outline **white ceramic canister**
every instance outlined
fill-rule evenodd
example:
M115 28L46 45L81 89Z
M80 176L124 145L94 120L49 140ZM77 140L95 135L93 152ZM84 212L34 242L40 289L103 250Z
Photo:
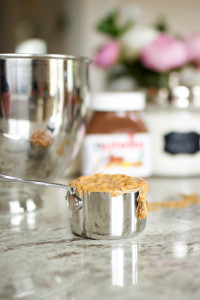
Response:
M152 137L152 151L153 171L153 175L164 176L195 176L200 175L200 87L189 88L184 86L177 86L172 90L169 98L165 101L159 101L153 105L148 106L143 117Z

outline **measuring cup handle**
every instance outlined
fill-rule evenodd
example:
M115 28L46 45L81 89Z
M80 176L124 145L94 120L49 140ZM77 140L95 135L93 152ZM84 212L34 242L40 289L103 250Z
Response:
M83 207L83 203L82 199L77 196L76 195L74 191L71 191L67 193L67 197L69 201L69 206L70 210L74 211L78 211L79 210Z

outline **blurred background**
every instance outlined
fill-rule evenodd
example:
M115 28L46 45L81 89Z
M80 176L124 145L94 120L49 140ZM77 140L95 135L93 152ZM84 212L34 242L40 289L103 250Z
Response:
M0 0L0 53L25 52L76 55L85 56L95 60L96 64L91 64L91 91L96 92L108 90L121 91L137 91L143 88L147 97L147 108L143 116L145 122L152 137L153 152L153 174L160 175L176 176L200 175L200 149L199 145L200 135L200 21L199 16L200 0L170 0L166 1L152 0L62 0ZM106 78L108 74L113 80L111 85L106 85ZM123 28L129 28L129 20L133 26L133 31L125 30L123 33ZM154 106L150 107L152 98ZM119 14L111 14L117 10ZM125 31L132 34L127 36ZM32 41L32 44L23 43ZM115 43L110 44L113 39ZM102 51L98 52L102 46ZM176 149L173 148L176 143Z
M43 38L47 43L49 53L64 53L91 56L101 38L95 31L95 26L98 20L109 11L117 6L123 8L123 13L128 15L132 14L136 18L143 24L149 25L153 23L159 16L163 15L166 19L173 31L184 33L194 30L200 30L200 24L199 16L200 2L197 0L180 0L176 1L170 0L166 1L152 0L147 1L145 0L136 1L132 0L72 0L19 0L0 0L0 36L1 40L0 47L0 52L13 52L17 44L23 40L32 37Z
M46 42L48 53L72 54L93 57L94 53L104 37L95 30L96 23L111 10L117 7L120 8L122 16L133 18L138 23L150 26L160 17L163 16L173 31L182 34L200 29L199 11L200 7L200 1L196 0L180 0L176 1L172 0L165 1L153 0L143 0L138 1L130 0L63 0L0 0L0 52L5 53L14 52L18 44L27 39L32 38L37 38L42 39ZM96 89L102 88L95 80L92 85Z

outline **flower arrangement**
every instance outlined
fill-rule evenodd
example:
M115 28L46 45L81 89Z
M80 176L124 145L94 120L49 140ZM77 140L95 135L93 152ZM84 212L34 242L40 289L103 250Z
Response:
M168 30L166 24L162 21L160 21L154 26L146 28L139 28L129 20L125 21L123 25L119 20L119 11L113 11L97 24L97 30L107 36L107 42L98 49L94 60L97 66L105 70L106 70L107 78L109 82L125 77L133 78L138 87L167 87L169 80L169 74L174 71L179 71L187 66L192 65L198 68L200 67L200 33L191 33L185 37L172 35Z

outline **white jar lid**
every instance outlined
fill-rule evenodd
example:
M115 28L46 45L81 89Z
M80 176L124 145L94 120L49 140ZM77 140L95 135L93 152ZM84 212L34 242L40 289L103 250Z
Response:
M96 111L140 111L144 109L146 104L146 102L145 93L141 92L100 92L100 93L93 94L91 106L92 104L92 109Z

